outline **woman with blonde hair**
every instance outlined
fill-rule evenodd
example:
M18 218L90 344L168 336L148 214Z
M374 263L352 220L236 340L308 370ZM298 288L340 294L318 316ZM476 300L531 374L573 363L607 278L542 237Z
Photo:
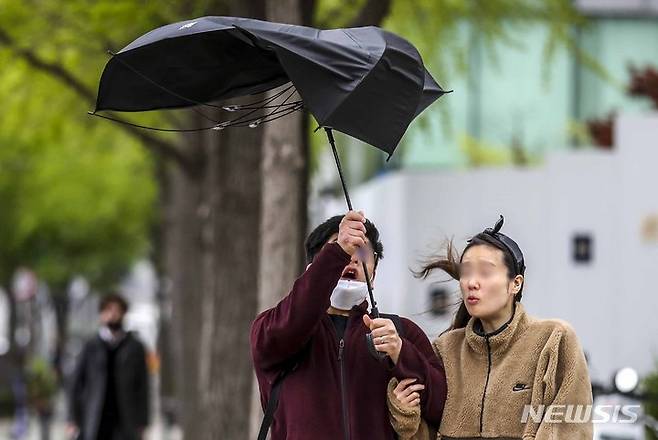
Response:
M494 438L499 439L571 440L592 439L592 393L585 357L573 328L565 321L538 319L528 315L521 301L524 283L525 261L519 246L509 237L499 232L504 220L502 216L493 229L489 228L470 239L460 258L449 244L448 255L430 262L418 273L423 279L438 268L459 281L462 301L449 330L443 333L432 345L444 365L447 381L447 397L437 439L445 440ZM427 437L427 428L420 415L418 383L411 378L390 384L388 395L392 423L401 439Z

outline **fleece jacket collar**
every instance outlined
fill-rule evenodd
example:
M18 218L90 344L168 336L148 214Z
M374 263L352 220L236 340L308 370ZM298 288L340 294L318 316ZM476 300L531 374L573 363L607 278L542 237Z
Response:
M479 319L472 317L469 321L465 329L466 340L470 348L479 354L487 355L490 348L492 356L499 356L504 354L515 340L520 336L527 327L528 319L524 307L520 302L516 302L512 318L506 323L498 329L488 334L483 331L482 326Z

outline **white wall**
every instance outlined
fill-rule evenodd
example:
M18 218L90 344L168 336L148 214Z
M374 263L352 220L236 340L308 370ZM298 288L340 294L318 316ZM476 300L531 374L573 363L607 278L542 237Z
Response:
M462 249L467 238L494 224L501 213L506 219L503 231L515 239L523 249L528 267L523 301L531 314L544 318L555 317L567 320L574 326L590 359L593 379L608 380L616 369L629 365L644 373L658 366L658 289L655 276L658 272L658 242L643 242L640 226L646 217L658 214L658 116L630 116L619 118L616 128L616 148L611 151L589 149L554 153L542 167L527 169L500 168L453 172L437 171L395 173L376 179L352 191L354 206L365 210L367 216L378 225L385 247L385 257L378 271L375 288L381 311L401 314L416 320L432 338L448 326L448 318L434 318L429 311L429 282L447 278L439 274L430 281L422 282L413 278L408 268L418 268L421 258L439 250L445 238L453 237L458 248ZM577 232L593 235L593 261L585 266L572 260L572 238ZM346 211L343 199L326 204L325 216ZM449 287L457 293L454 281Z

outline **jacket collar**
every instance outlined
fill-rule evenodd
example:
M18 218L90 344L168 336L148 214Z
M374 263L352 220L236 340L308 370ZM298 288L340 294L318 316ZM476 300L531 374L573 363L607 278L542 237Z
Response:
M362 316L368 312L368 302L367 300L358 305L353 307L350 312L350 316L354 315L355 316L361 317Z
M353 306L353 308L349 311L347 316L346 317L351 321L352 321L358 318L361 318L363 315L368 313L368 303L369 302L365 301L359 305Z
M130 331L123 331L117 335L112 335L109 329L105 327L100 327L96 335L96 340L101 343L111 348L117 348L125 342L134 337L133 333Z
M467 324L465 331L465 335L468 345L475 351L482 354L487 354L489 345L492 354L504 354L508 349L513 341L524 331L527 326L527 316L524 307L520 302L516 302L512 318L506 323L498 329L488 334L483 331L481 323L477 318L472 317Z

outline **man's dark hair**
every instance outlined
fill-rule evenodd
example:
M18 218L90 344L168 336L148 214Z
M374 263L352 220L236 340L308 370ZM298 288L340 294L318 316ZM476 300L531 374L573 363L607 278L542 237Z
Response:
M116 293L110 293L103 296L100 301L99 308L99 312L103 311L111 304L115 304L119 306L124 314L128 311L128 304L126 300L120 295Z
M344 216L338 215L328 219L318 226L310 233L305 242L306 260L307 264L311 263L316 255L322 248L332 235L338 233L340 223ZM370 242L375 253L375 268L380 260L383 258L383 245L379 237L379 232L374 223L366 219L365 225L366 229L366 236Z

